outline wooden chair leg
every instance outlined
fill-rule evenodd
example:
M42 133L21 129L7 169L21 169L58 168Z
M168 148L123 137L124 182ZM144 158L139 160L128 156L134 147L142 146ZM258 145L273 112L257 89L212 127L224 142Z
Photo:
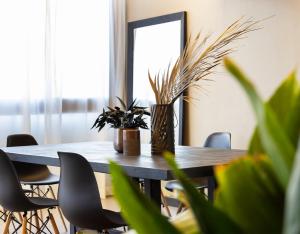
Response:
M27 223L28 221L26 215L23 216L22 229L22 234L27 234Z
M55 234L59 234L59 231L57 225L53 216L49 211L49 216L53 229Z
M65 221L65 220L62 213L61 209L58 207L57 206L58 212L59 214L63 224L66 232L68 231ZM56 197L53 190L51 186L49 186L50 192L53 198L56 199Z
M12 213L9 213L8 217L6 219L4 228L3 233L4 234L9 234L9 228L12 218Z
M18 212L19 221L22 223L23 222L23 218L20 212Z
M163 205L165 208L169 217L171 217L171 213L169 207L167 203L166 198L162 192L161 193L161 197L163 204Z

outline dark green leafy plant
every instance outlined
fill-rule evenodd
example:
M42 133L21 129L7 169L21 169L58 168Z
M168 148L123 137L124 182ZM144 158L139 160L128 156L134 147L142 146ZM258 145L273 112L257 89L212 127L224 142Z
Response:
M249 148L249 154L225 166L219 166L215 168L215 175L219 186L213 204L206 200L203 195L197 191L183 172L179 170L172 155L166 155L166 159L173 171L174 177L180 181L184 189L184 201L189 208L186 212L179 215L168 222L160 213L158 208L142 195L126 176L120 167L113 162L110 167L113 179L113 186L115 195L121 206L125 218L135 230L138 234L157 233L176 233L193 234L197 233L214 234L238 234L242 233L249 234L281 233L286 234L300 234L300 138L300 86L294 72L284 81L271 98L269 102L263 102L253 85L240 69L230 60L225 59L225 66L246 92L253 108L257 119L257 126ZM148 221L143 220L146 213ZM124 190L128 196L124 197Z
M127 106L123 100L118 97L117 98L121 104L121 108L117 106L113 108L108 106L108 110L103 109L103 111L98 117L95 121L92 127L98 129L98 132L101 131L106 124L113 128L137 128L148 129L148 126L146 122L145 123L144 115L150 116L150 112L146 111L147 107L141 107L137 105L136 100L134 100L127 108Z

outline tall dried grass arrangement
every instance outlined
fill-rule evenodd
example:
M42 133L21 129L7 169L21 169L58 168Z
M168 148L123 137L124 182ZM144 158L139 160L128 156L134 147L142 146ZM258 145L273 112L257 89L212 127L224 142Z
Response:
M173 104L184 92L184 91L191 87L199 87L198 81L207 79L208 76L215 72L217 66L221 64L223 58L233 52L233 48L229 46L235 41L242 38L250 32L258 29L257 24L261 21L255 21L251 19L244 20L241 18L232 24L218 37L210 43L209 43L211 36L203 36L199 32L196 37L192 39L190 36L182 53L176 61L171 70L169 64L168 68L162 73L157 73L153 79L148 71L148 76L151 87L155 95L156 103L159 104Z

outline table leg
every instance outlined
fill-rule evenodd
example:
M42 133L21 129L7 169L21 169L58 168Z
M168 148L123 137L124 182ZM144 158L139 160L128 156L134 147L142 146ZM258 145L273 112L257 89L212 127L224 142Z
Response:
M145 194L147 194L151 199L153 201L160 207L161 205L161 181L159 180L144 179L144 184Z
M212 201L214 200L214 191L216 187L216 185L215 178L212 176L208 178L208 198L211 202Z

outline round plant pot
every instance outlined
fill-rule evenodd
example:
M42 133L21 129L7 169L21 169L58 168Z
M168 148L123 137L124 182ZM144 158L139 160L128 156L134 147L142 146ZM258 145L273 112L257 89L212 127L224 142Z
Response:
M140 150L141 146L140 141L140 130L138 129L123 129L123 155L128 156L139 156L140 154Z
M115 150L119 153L123 153L123 128L118 128L114 129L114 138L113 145Z

